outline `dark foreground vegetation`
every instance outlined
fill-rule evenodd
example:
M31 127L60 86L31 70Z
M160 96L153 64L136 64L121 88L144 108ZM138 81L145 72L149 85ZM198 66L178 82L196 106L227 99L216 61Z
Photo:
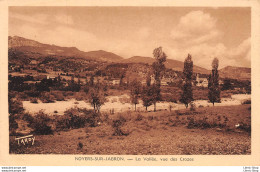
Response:
M10 139L10 153L21 154L135 154L201 154L251 154L251 104L242 104L244 105L220 107L199 107L201 108L192 107L189 109L174 111L142 112L144 113L132 112L120 113L112 115L96 113L85 109L73 108L66 111L64 116L48 116L42 112L40 112L34 116L28 114L20 115L15 118L17 125L11 134ZM36 137L34 145L18 146L14 136L33 133ZM19 132L21 131L27 131L27 133Z

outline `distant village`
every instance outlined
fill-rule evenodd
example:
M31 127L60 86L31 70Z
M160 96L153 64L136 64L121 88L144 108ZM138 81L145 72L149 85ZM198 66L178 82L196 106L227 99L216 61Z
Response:
M13 77L17 76L21 77L30 76L31 79L29 80L24 81L24 84L31 85L33 85L37 83L40 83L42 79L57 80L58 76L63 82L64 86L68 86L68 80L69 82L73 78L75 82L79 82L82 84L86 84L87 81L91 79L91 74L88 74L83 72L79 73L79 72L64 71L52 65L40 64L39 65L37 60L31 60L30 64L25 65L21 65L12 63L9 63L8 69L9 71L9 75ZM120 78L114 78L107 76L94 76L94 81L93 79L94 84L99 82L104 84L118 86L116 85L125 84L129 84L129 82L125 77L124 79ZM197 73L194 81L193 84L194 86L207 88L208 86L208 75L204 74L201 74ZM176 79L177 75L178 74L174 73L174 76L163 76L161 80L161 85L163 86L167 86L171 85L171 83L177 82ZM145 77L141 80L141 84L144 85L146 84L146 79ZM155 80L153 75L151 75L151 83L152 85L155 81ZM223 85L224 81L223 79L220 79L219 82L220 85ZM240 88L235 88L238 89Z

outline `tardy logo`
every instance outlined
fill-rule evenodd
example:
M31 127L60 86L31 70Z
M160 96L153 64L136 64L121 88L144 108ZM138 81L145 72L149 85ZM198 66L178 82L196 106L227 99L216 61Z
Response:
M19 146L21 142L23 144L25 144L23 145L28 144L31 142L32 146L34 143L35 137L32 135L27 135L29 136L18 137L20 138L15 138L15 140L17 140Z

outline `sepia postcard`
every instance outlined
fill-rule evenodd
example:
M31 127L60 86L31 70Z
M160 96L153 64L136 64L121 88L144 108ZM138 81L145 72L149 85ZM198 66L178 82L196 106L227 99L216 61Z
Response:
M1 40L0 44L1 74L1 118L0 127L1 133L0 166L29 166L33 165L50 166L128 165L197 166L213 165L218 166L260 166L260 109L259 105L260 73L260 2L256 0L246 1L240 0L227 3L216 1L157 1L87 1L0 1L1 9Z

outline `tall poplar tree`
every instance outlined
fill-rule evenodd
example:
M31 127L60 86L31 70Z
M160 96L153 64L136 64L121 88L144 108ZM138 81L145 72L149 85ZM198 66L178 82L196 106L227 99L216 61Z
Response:
M146 112L147 110L147 109L151 104L152 106L153 101L152 98L153 100L153 95L151 83L151 79L149 74L148 73L146 80L146 84L147 85L143 86L141 96L143 102L143 106L147 107L146 108Z
M183 80L182 89L182 93L180 101L185 104L186 108L187 108L189 103L192 101L193 101L192 86L192 82L193 68L193 64L192 57L189 53L188 55L184 62L183 76L184 76Z
M154 49L153 53L155 60L155 61L152 65L153 70L154 74L155 83L153 85L152 90L151 90L153 95L153 99L152 101L154 105L154 111L156 111L156 102L160 100L161 98L161 93L160 95L161 89L160 91L161 81L162 76L161 73L165 70L165 66L164 63L166 60L166 54L162 51L162 47L159 47Z
M136 106L139 102L139 100L138 100L140 96L141 92L141 85L140 81L138 81L135 79L131 84L130 96L131 98L131 103L135 105L135 112L136 110Z
M214 107L214 103L219 102L220 102L220 94L219 79L218 68L219 64L219 60L216 58L214 58L212 62L212 72L210 76L209 75L208 84L208 90L209 88L208 96L209 100L213 105Z

